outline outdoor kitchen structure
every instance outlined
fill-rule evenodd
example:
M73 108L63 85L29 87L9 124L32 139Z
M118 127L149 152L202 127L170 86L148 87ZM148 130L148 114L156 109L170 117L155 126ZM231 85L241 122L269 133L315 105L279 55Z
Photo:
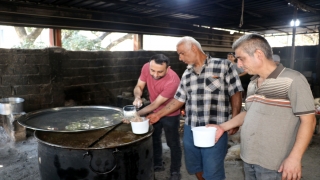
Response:
M26 120L44 112L57 112L77 108L81 111L87 108L113 108L120 112L122 107L132 103L133 99L132 93L139 77L142 66L154 55L162 53L171 59L171 68L181 77L187 65L180 61L176 51L144 51L143 35L155 35L179 37L191 36L200 42L206 54L219 58L226 58L227 53L232 51L232 43L245 33L255 33L267 35L291 36L292 46L273 48L273 52L281 56L281 63L285 66L299 71L306 76L315 97L320 97L320 45L309 46L295 46L295 35L312 33L320 34L320 0L275 0L261 1L217 0L213 1L203 0L86 0L0 0L0 25L25 27L50 28L50 47L40 49L0 48L0 112L8 103L1 104L1 99L12 98L20 98L23 109L16 113L0 113L0 180L38 180L75 178L78 173L78 179L84 178L95 179L147 180L151 179L164 180L169 175L162 172L154 173L152 167L152 142L150 137L153 131L152 125L146 135L134 136L135 140L106 147L95 147L83 141L71 145L65 144L72 138L84 140L88 137L95 137L89 141L101 140L99 137L112 128L116 128L108 136L113 139L129 134L130 126L119 122L107 127L81 132L59 132L55 135L52 131L56 131L57 127L35 128L28 125L23 126L17 120ZM62 47L61 29L129 33L133 34L134 51L70 51ZM314 137L303 161L304 180L320 179L320 172L317 170L320 164L320 143L319 132L315 131ZM226 163L226 175L229 180L243 180L241 159L237 157ZM182 180L194 180L194 176L189 175L182 164L181 170ZM298 27L291 27L289 21L299 19L302 24ZM168 148L164 145L165 166L168 170ZM145 91L145 104L150 103ZM97 160L96 156L104 156L105 160ZM66 168L61 165L66 165L71 168ZM59 170L51 172L55 168Z

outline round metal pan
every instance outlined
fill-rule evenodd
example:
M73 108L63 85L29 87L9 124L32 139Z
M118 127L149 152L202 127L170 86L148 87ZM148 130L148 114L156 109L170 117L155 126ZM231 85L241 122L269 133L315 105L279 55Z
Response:
M100 129L116 125L122 122L122 109L120 108L108 106L75 106L73 107L61 107L42 110L31 112L26 114L22 116L17 119L18 123L28 128L41 131L67 132L77 132L93 130Z

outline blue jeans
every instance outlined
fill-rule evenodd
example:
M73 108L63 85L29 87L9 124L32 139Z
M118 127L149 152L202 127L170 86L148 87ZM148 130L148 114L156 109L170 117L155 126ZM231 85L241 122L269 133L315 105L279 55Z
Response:
M228 137L226 132L222 135L218 142L212 147L206 148L202 148L194 146L193 135L191 130L191 126L187 125L184 125L184 134L183 141L185 156L185 160L187 169L190 174L194 174L198 172L203 172L203 178L207 180L221 180L225 179L224 161L227 151L228 147L227 143Z
M262 167L258 165L253 164L249 164L244 162L243 165L244 166L245 180L281 180L282 174L274 170L270 170Z
M154 130L153 135L152 133L153 142L154 162L154 166L162 166L162 143L161 139L162 129L162 127L164 131L167 144L169 146L171 155L171 161L170 172L180 172L182 153L181 149L179 132L180 120L180 115L176 116L166 116L160 119L157 123L153 124Z

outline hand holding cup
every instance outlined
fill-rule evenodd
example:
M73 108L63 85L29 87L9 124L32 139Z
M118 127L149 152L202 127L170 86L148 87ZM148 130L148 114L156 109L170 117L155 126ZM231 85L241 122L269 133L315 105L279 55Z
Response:
M143 104L142 100L140 99L142 98L137 98L139 97L135 98L134 102L133 103L134 106L138 108L140 108Z

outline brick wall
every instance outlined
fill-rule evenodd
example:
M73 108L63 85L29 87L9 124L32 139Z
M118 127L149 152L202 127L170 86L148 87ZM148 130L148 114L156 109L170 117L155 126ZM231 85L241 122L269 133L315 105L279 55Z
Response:
M99 51L95 52L75 51L67 51L61 48L49 48L41 50L0 49L0 98L9 97L20 97L25 99L24 108L26 112L47 108L64 106L65 100L73 99L78 105L116 105L116 97L124 91L132 92L139 76L142 65L147 62L151 56L158 53L162 53L168 56L171 60L171 68L181 76L185 69L186 65L178 60L177 52L134 51L126 52L109 52Z
M17 96L25 99L27 103L27 109L39 109L45 107L49 107L52 102L52 97L50 92L46 91L46 87L51 85L51 80L49 60L49 50L31 50L9 49L0 49L0 98Z
M171 60L171 68L181 76L185 69L186 65L178 60L177 52L141 51L115 52L96 51L98 52L74 51L67 51L62 48L49 48L40 50L6 49L0 49L0 98L9 97L20 97L25 99L24 108L26 112L47 108L58 107L64 106L66 100L73 99L79 105L117 105L117 96L126 91L132 92L139 76L142 65L147 62L152 55L162 53L168 56ZM306 53L317 48L313 46L311 47L302 47L305 53L302 54L299 46L296 53L300 53L297 59L296 65L299 71L310 71L315 72L314 67L316 66L299 65L300 60L308 59L308 54L311 57L310 64L314 64L313 53ZM281 54L281 62L288 67L288 58L286 58L287 47L281 48L274 48L275 53ZM227 53L217 52L210 52L210 56L225 58Z

